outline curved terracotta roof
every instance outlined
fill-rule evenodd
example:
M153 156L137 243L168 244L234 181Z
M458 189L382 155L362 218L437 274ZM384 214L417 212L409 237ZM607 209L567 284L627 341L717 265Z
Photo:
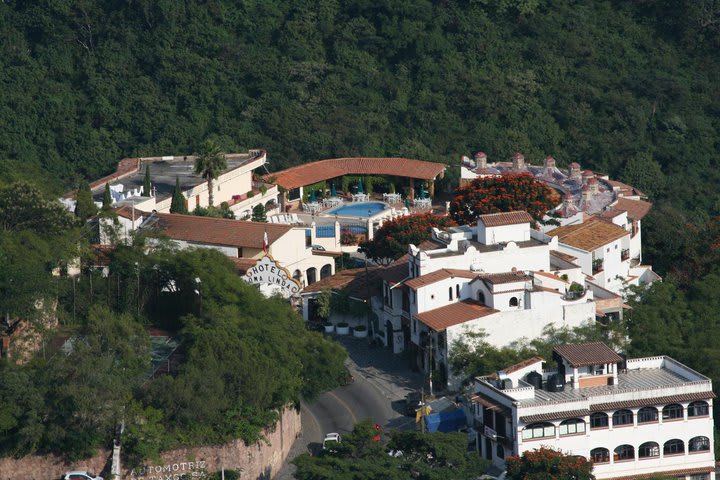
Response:
M444 164L404 158L374 158L353 157L322 160L301 165L267 175L263 178L287 189L292 189L345 175L386 175L407 177L425 180L432 180L444 172L446 165Z

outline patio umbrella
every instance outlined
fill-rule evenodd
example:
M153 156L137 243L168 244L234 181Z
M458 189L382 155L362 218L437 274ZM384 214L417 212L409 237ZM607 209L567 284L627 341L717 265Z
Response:
M357 189L357 193L364 193L362 182L362 179L359 179L358 182Z
M336 190L335 185L333 182L331 185L331 197L337 197L337 193Z
M316 191L314 190L312 190L310 194L310 202L312 203L316 203Z

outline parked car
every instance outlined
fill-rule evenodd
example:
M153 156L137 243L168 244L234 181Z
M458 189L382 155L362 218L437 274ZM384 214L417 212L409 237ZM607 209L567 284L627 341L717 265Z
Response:
M317 244L314 244L310 246L313 251L326 251L325 247L321 245Z
M325 450L332 451L333 447L339 443L341 443L341 436L337 433L327 433L323 441L323 449Z
M86 471L69 471L71 472L66 472L64 476L63 475L63 480L103 480L103 478L95 475Z
M415 416L417 411L422 405L422 395L418 392L411 392L406 395L405 400L406 404L405 407L405 415L410 416Z

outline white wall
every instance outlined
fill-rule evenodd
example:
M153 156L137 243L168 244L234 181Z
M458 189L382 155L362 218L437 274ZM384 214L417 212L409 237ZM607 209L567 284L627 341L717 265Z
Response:
M507 242L512 241L517 242L530 240L530 223L508 225L493 227L486 227L481 220L478 220L477 227L478 242L487 245L493 245L502 242Z

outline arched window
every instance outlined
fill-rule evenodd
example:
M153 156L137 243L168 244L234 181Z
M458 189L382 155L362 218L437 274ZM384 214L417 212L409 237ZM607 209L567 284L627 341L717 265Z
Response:
M453 288L451 287L449 287L449 292L448 290L449 296L449 300L453 300Z
M710 446L709 437L699 436L691 439L688 446L689 452L695 452L710 451Z
M709 410L708 403L704 401L696 401L689 404L688 409L688 417L692 417L707 416L709 415Z
M634 450L633 446L629 445L621 445L616 447L614 451L614 461L621 461L630 460L634 459Z
M607 463L610 461L609 450L605 448L596 448L591 450L590 455L592 462L596 464L601 463Z
M503 459L505 458L505 453L504 448L503 446L498 444L496 450L496 455L498 458Z
M295 270L295 272L293 274L293 278L299 282L301 282L302 276L302 274L300 270Z
M516 307L519 305L519 301L517 297L511 297L509 301L509 306L512 307Z
M306 276L308 285L310 285L316 282L317 280L317 269L314 267L310 267L306 272Z
M660 454L659 449L659 445L655 442L648 442L641 444L638 448L638 458L647 458L658 457Z
M460 297L460 286L458 283L456 286L456 298L459 299Z
M328 277L332 275L332 266L329 264L325 264L321 269L320 274L320 278L322 279Z
M658 410L654 407L642 407L638 412L638 423L650 423L658 421Z
M663 408L662 415L663 421L668 420L679 419L683 419L683 407L678 404L671 404L667 405Z
M483 291L478 291L477 296L477 298L478 302L484 305L485 303L485 295Z
M584 433L586 429L586 425L583 419L571 419L565 420L560 424L559 429L559 433L561 436L566 435L572 435L580 433Z
M617 410L613 415L613 426L632 425L633 423L633 415L632 411L628 410Z
M535 423L537 424L532 424L524 428L523 433L523 440L529 440L541 438L555 437L555 426L549 423Z
M590 428L592 429L607 428L609 424L608 417L607 413L601 412L597 412L590 415Z
M663 455L672 455L681 454L685 452L684 446L684 442L679 439L673 439L665 442L663 450Z

